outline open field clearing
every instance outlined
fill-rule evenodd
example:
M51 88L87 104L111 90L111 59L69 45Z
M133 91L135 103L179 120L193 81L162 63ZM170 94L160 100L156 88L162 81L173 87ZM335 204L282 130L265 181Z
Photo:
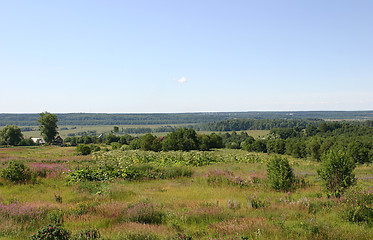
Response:
M65 138L72 135L76 136L80 136L84 133L88 133L90 135L99 135L102 133L110 133L113 129L114 125L81 125L73 126L70 125L66 126L59 126L58 132L61 137ZM27 138L31 137L35 137L40 138L40 132L37 126L20 126L21 129L28 128L33 131L22 131L23 135ZM121 125L117 126L120 130L124 129L128 129L145 128L155 129L160 127L160 125ZM246 130L247 134L256 138L260 138L265 136L271 131L267 130ZM202 134L221 133L216 131L198 131L198 133ZM168 134L168 132L157 132L153 134L159 136L164 136ZM185 125L180 124L178 125L170 125L173 127L185 127ZM133 135L137 135L139 136L144 134L131 134ZM228 131L226 132L230 133L233 131ZM243 131L236 131L239 133ZM0 127L0 131L1 129L4 127Z
M40 227L49 224L62 224L63 228L70 232L71 239L77 239L78 234L87 229L98 231L102 239L372 239L373 229L370 222L360 221L349 221L345 209L350 206L345 198L326 197L317 173L320 163L305 159L288 158L296 176L303 181L295 189L288 191L274 191L267 184L266 162L274 156L267 154L251 153L241 150L217 150L206 152L168 152L118 151L100 152L87 156L75 156L73 147L29 147L0 148L0 160L2 167L11 160L18 159L33 171L39 173L34 179L22 184L16 184L4 179L0 180L0 239L24 239L36 233ZM358 182L366 191L373 191L373 165L358 165L355 171ZM119 173L124 177L112 177Z

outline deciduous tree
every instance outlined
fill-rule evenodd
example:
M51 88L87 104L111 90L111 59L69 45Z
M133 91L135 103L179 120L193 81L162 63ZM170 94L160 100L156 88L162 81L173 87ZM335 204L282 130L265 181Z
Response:
M57 129L58 129L57 125L58 119L56 115L48 112L42 112L44 113L40 113L40 116L38 120L39 125L39 129L42 137L44 138L45 142L50 144L51 143L55 140L56 135L58 134Z

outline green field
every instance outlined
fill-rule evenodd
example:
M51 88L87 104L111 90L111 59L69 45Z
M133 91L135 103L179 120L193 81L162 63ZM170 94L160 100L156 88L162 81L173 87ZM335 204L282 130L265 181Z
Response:
M73 147L39 146L29 147L0 148L0 162L4 163L13 159L18 159L35 171L46 169L47 177L38 177L33 183L15 184L4 179L0 179L0 201L3 205L0 211L0 239L24 239L35 233L40 227L58 219L63 221L62 227L71 232L74 237L81 229L94 228L100 232L103 239L371 239L373 235L373 227L365 222L358 223L349 221L345 218L346 203L343 198L327 197L317 176L318 162L307 159L288 158L296 175L304 179L306 184L289 192L271 190L266 183L266 162L273 156L268 154L224 149L205 152L166 152L118 151L102 152L95 156L75 156ZM170 174L172 169L186 169L192 172L191 176L167 178L148 170L149 177L131 180L129 171L126 178L100 181L75 181L68 183L67 177L69 172L86 167L99 166L103 163L108 164L116 159L122 163L130 161L134 164L147 164ZM373 188L373 165L358 165L355 171L359 185L369 189ZM6 211L3 204L24 210L22 211Z
M95 131L99 135L102 133L110 133L113 129L114 125L78 125L74 126L70 125L60 126L59 127L58 131L62 138L66 138L70 134L76 134L84 132ZM259 138L263 137L269 133L269 130L246 130L247 133L255 138ZM160 125L118 125L119 129L134 128L150 128L152 129L160 127ZM33 131L22 131L23 135L27 138L31 137L35 137L40 138L40 133L37 126L32 126ZM168 134L168 132L158 132L152 134L159 136L164 136ZM210 134L214 131L199 131L199 133L204 134ZM186 127L182 124L177 125L170 125L176 127ZM22 128L31 126L18 126ZM133 135L137 135L139 136L144 134L131 134ZM4 127L0 127L0 131L1 129ZM240 132L242 131L237 131ZM120 131L119 134L120 136Z

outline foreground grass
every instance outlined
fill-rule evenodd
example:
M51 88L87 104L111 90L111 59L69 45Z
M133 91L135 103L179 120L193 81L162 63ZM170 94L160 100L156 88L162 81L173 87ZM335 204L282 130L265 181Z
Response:
M265 162L270 156L266 154L257 154L253 155L241 150L218 150L211 153L215 158L227 160L206 166L193 168L194 173L191 178L183 178L134 181L118 180L107 182L80 182L67 186L64 173L41 178L34 184L13 184L5 180L0 180L0 202L7 203L19 202L17 206L27 209L42 209L39 218L28 218L27 212L23 215L12 215L0 214L0 239L24 239L36 232L38 228L54 219L56 211L63 213L63 226L74 233L81 229L97 228L104 239L176 239L177 233L181 233L194 239L236 239L233 237L246 237L250 239L371 239L373 235L373 228L365 223L350 223L344 217L344 206L339 199L326 198L317 175L318 162L289 158L297 176L302 176L309 184L292 192L277 192L269 189L265 183ZM73 155L73 148L45 147L26 147L24 148L0 148L0 163L15 158L20 159L26 163L41 162L48 164L62 163L71 170L82 162L90 163L91 157L78 157ZM236 184L224 182L208 182L207 174L215 171L229 173L244 179L256 179L248 184ZM372 189L373 165L360 165L355 171L360 185ZM138 220L139 215L151 214L151 219L162 219L158 222L146 223ZM133 211L147 203L152 208L140 208L141 213ZM258 207L253 207L253 199L263 204Z

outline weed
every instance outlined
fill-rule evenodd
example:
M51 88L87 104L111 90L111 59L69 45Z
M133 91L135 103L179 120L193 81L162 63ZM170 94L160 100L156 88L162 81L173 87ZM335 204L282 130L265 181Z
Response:
M55 239L62 240L66 240L70 239L70 232L65 229L61 226L60 225L56 225L48 224L50 225L42 226L38 231L38 232L31 236L31 239L34 240L51 240Z
M159 224L161 223L164 216L164 213L160 210L159 210L151 203L146 201L144 202L137 203L135 204L130 206L127 210L127 217L129 221L134 222L150 224Z

